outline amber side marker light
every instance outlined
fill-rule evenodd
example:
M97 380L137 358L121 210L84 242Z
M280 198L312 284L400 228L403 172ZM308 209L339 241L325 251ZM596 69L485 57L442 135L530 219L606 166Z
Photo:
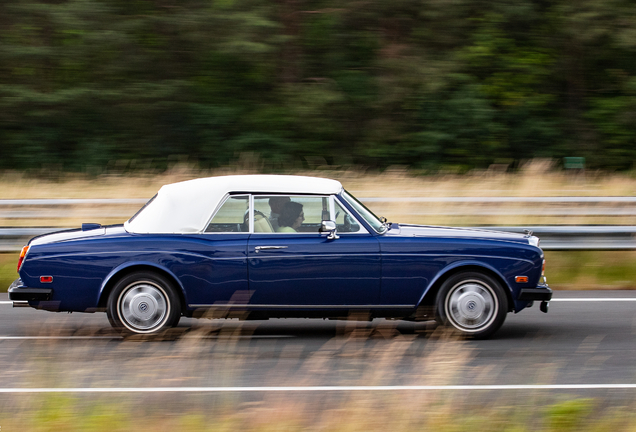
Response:
M19 272L29 248L29 246L24 246L21 251L17 267L17 271Z
M527 283L528 281L528 277L526 276L516 276L515 279L516 282L519 283Z
M542 277L545 273L545 260L543 260L543 265L541 267L541 275Z

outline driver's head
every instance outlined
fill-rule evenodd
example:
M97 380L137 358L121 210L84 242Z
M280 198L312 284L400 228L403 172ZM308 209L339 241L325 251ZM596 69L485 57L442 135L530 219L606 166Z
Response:
M286 203L290 202L291 200L289 196L274 196L269 199L269 204L272 213L281 214Z

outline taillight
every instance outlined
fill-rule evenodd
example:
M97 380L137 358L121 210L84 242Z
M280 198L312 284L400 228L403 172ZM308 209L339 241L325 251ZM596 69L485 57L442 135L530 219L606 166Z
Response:
M22 265L25 257L29 249L29 246L24 246L21 251L17 267L17 271L19 272Z

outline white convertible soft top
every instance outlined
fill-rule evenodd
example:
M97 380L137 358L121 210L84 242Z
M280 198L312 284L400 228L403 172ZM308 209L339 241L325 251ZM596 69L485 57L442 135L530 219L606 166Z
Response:
M341 183L335 180L313 177L278 175L237 175L204 178L186 181L163 186L159 191L156 197L143 208L139 213L124 224L125 229L132 233L191 233L203 231L213 212L223 198L229 193L241 192L254 193L325 194L338 194L342 189Z

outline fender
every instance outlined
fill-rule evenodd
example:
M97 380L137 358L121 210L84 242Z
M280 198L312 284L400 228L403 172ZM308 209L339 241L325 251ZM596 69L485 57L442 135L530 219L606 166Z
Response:
M503 280L504 287L508 290L509 298L512 298L512 290L505 278L497 269L486 263L474 260L464 260L460 261L457 261L450 264L444 268L433 278L416 304L420 305L433 287L440 279L446 276L449 272L461 267L465 267L469 266L474 267L480 267L488 270L497 275L502 282Z
M168 274L178 284L178 288L180 289L184 299L188 299L187 298L184 287L181 282L174 273L165 267L159 265L155 263L146 261L135 261L131 262L127 262L123 263L111 270L107 276L103 280L98 293L96 304L98 305L104 291L110 280L122 271L128 268L136 266L143 266L155 268L164 272Z

